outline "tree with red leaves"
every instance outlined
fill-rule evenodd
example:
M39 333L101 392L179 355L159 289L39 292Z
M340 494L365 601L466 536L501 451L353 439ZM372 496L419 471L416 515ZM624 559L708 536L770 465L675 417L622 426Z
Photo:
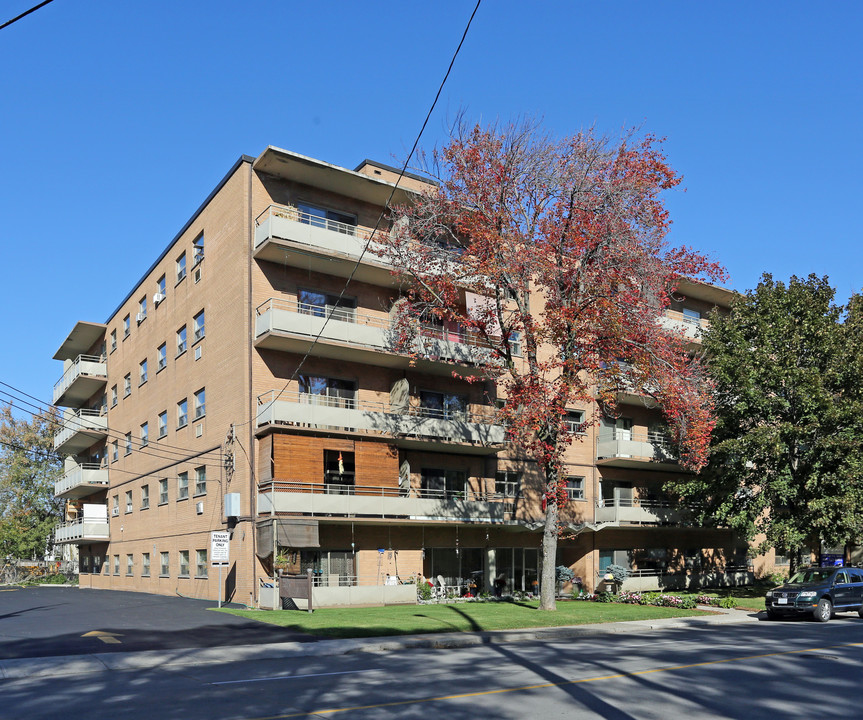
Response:
M411 281L402 310L404 336L419 317L456 325L482 339L487 355L482 365L484 379L493 379L506 403L500 412L511 442L537 462L544 479L545 520L542 546L541 609L553 610L560 509L566 498L563 458L568 446L581 436L565 420L567 408L597 402L604 412L615 414L618 391L634 389L656 399L680 448L681 464L696 471L705 463L713 421L710 384L699 362L687 352L685 340L661 324L661 316L682 279L722 281L724 270L688 248L668 248L665 239L671 221L660 194L679 185L681 179L668 164L659 139L630 133L615 141L589 131L556 140L533 123L524 122L501 127L457 126L446 146L421 159L421 168L436 184L408 206L394 208L393 230L384 242L385 252L400 274Z

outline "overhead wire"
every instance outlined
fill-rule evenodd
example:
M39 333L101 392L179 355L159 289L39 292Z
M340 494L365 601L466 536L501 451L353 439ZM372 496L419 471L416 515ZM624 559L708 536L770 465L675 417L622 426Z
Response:
M29 9L24 12L0 25L0 30L5 28L20 20L30 14L50 3L54 0L44 0L44 1Z
M344 297L354 276L359 268L368 249L377 232L411 160L417 148L466 38L474 18L483 0L477 0L475 7L469 18L457 47L454 52L447 69L410 151L403 164L387 200L352 269L336 301L326 315L324 321L295 369L282 388L269 403L274 403L285 393L290 383L294 381L320 339L330 319L339 308L339 304ZM263 406L252 421L236 424L235 427L241 427L258 420L264 410Z

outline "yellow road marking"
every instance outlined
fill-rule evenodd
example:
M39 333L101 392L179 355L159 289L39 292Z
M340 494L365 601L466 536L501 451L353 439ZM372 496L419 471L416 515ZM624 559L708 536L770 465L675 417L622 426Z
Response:
M102 631L91 631L84 634L80 637L95 637L107 644L121 644L121 641L116 638L124 636L121 634Z
M763 658L822 651L837 648L862 646L863 643L850 643L839 645L745 656L681 665L672 666L565 681L543 683L539 684L442 696L420 699L415 699L360 706L333 708L287 714L251 718L247 720L286 720L290 718L305 717L371 709L391 707L460 699L532 690L543 689L608 680L635 677L652 673L665 672Z

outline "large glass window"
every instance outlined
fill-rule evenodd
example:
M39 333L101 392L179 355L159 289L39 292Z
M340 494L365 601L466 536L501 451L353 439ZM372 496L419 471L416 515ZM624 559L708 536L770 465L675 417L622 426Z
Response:
M317 376L302 375L299 379L299 384L301 400L313 404L319 404L347 408L354 408L356 396L356 382Z
M356 298L342 297L321 292L300 289L298 293L298 311L302 314L306 314L321 317L329 316L334 320L349 322L355 322L356 316Z
M357 221L355 216L337 211L327 209L304 203L298 203L299 219L302 223L350 235L355 235Z
M465 471L434 468L422 468L421 473L421 490L423 495L433 497L445 495L447 496L463 494L467 491L467 476Z
M427 391L420 391L420 404L423 415L450 420L465 420L467 413L467 399L464 395Z

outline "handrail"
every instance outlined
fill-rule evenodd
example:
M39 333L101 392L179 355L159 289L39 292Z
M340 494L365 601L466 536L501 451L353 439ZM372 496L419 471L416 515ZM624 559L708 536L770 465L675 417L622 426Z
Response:
M269 204L255 219L256 227L260 226L264 217L281 217L312 226L327 229L332 231L357 237L364 240L370 239L373 233L380 237L384 232L379 229L375 232L372 228L332 220L300 211L297 207L277 204Z
M686 315L682 312L669 309L665 309L664 315L673 320L682 322L705 329L709 327L710 323L708 319L701 317L698 318Z
M296 403L346 409L404 417L405 416L438 419L479 424L494 424L496 409L492 406L482 406L488 410L478 411L474 410L454 411L417 406L409 406L406 412L395 410L387 403L380 401L362 401L348 397L311 394L297 391L281 391L271 390L257 396L257 405L263 405L278 400Z
M295 480L274 479L258 482L258 492L297 492L317 494L333 494L337 495L348 494L367 497L385 497L423 499L459 500L471 502L514 502L513 498L502 493L469 489L462 491L457 491L411 487L359 485L348 485L329 483L313 483ZM350 488L351 492L345 492L345 488Z
M674 445L664 433L656 431L630 430L625 430L614 427L611 428L603 427L599 429L598 440L599 442L610 440L640 442L644 442L665 447L670 447Z
M107 358L103 355L92 355L80 354L64 372L60 379L53 385L55 392L58 387L70 385L73 380L78 376L85 373L81 372L81 362L105 363ZM107 371L103 374L107 377Z
M386 331L395 331L396 323L392 318L357 312L352 308L345 308L329 306L323 307L281 298L269 298L256 308L256 316L260 316L269 311L279 309L320 318L329 317L333 320L364 326L377 328ZM420 322L415 328L420 338L453 342L486 349L491 347L480 333L460 328L454 329Z

